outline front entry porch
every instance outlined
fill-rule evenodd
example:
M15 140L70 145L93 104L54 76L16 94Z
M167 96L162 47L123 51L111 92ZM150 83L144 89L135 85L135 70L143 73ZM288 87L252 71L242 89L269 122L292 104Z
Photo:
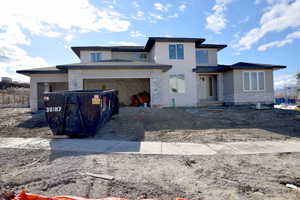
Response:
M222 99L221 91L222 87L221 77L220 74L203 74L199 73L197 78L198 84L197 83L198 91L198 106L219 106L223 104Z

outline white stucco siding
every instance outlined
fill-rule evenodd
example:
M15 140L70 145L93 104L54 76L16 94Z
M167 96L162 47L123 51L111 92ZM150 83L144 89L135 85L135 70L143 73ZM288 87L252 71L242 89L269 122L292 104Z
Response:
M233 71L234 81L234 103L237 104L248 104L261 102L260 103L270 104L274 103L274 98L273 77L273 70L235 70ZM265 74L265 89L262 91L244 91L243 84L243 72L245 71L263 71Z
M87 63L91 62L90 58L91 60L90 54L93 53L101 53L102 55L102 59L104 60L108 60L112 59L112 55L111 51L88 51L82 50L84 51L80 51L80 57L81 63Z
M68 78L67 74L61 74L57 73L59 74L31 74L30 77L30 107L32 111L32 112L36 112L38 109L38 83L44 83L63 82L68 82Z
M163 93L161 86L162 74L164 73L160 70L69 70L68 76L69 78L69 89L72 90L80 90L84 89L83 82L84 79L130 79L139 78L141 79L146 78L150 80L150 86L151 104L152 106L161 105L163 104L161 96Z
M155 50L153 54L153 57L156 63L172 65L172 68L166 72L162 74L161 79L161 83L160 87L162 92L161 95L163 106L172 106L172 100L174 97L177 106L197 106L197 84L196 73L191 70L196 67L195 52L195 43L191 42L192 43L170 42L155 42ZM185 93L179 94L170 93L169 88L169 75L184 74L185 80ZM169 44L184 44L184 60L173 60L169 59Z

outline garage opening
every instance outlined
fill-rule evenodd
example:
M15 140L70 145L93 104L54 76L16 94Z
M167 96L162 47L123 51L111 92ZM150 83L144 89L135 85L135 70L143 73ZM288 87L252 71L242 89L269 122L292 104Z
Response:
M120 106L144 106L144 100L148 99L146 103L147 106L150 106L150 79L148 78L129 78L131 79L125 78L121 78L123 79L84 79L84 89L86 90L101 89L114 89L118 90L119 95L119 100Z

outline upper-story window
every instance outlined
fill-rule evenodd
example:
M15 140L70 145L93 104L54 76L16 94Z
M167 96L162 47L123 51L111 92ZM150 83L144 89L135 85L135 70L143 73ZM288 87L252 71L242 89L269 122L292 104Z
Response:
M196 64L208 64L208 50L197 50L196 53Z
M182 44L170 44L169 47L169 59L184 59L184 45Z
M147 54L145 53L136 53L135 57L136 57L137 60L143 60L147 59Z
M102 59L102 54L100 53L90 53L90 61L93 62L100 62Z

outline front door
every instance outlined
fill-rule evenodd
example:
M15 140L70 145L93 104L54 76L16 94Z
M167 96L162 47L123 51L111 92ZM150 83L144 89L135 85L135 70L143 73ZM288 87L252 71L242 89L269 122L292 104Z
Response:
M198 91L199 95L199 99L202 100L207 99L207 76L199 76L199 88L198 86L199 90Z
M216 83L215 76L209 75L205 75L207 76L199 76L199 83L198 88L199 100L216 100Z

